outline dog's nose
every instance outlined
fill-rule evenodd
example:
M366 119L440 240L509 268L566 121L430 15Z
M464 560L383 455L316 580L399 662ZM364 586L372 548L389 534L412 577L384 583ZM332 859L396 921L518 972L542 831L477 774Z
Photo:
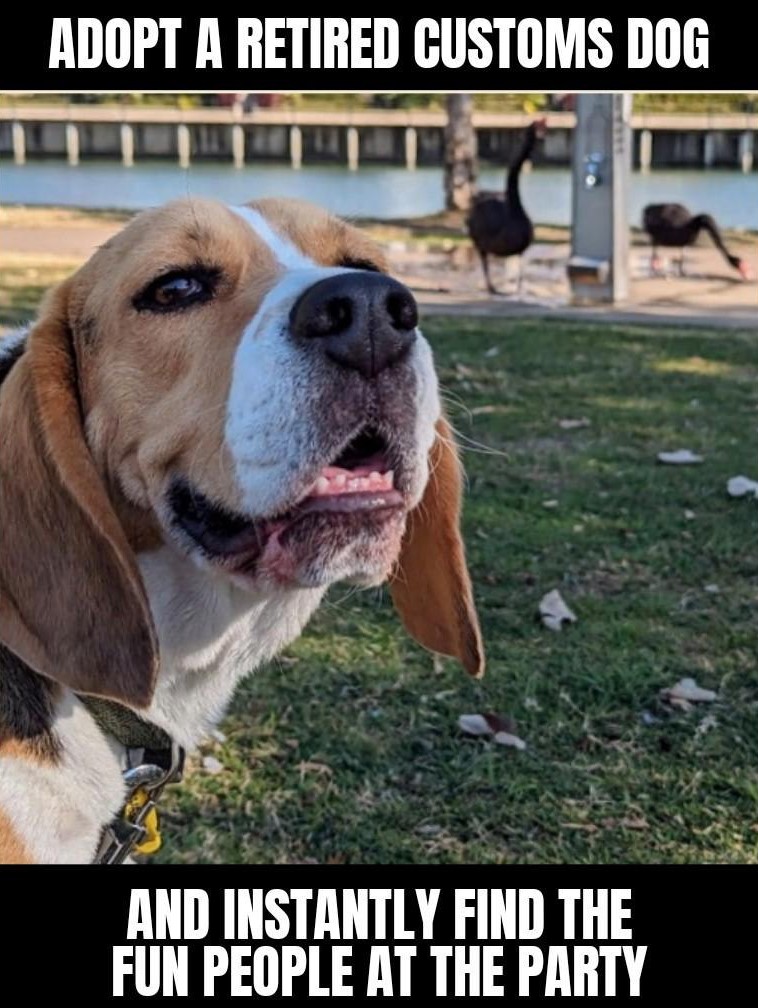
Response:
M374 378L386 369L402 360L415 342L418 319L418 309L414 298L409 290L397 281L382 274L363 271L342 273L321 281L306 290L293 307L290 319L291 333L298 339L311 340L331 359L342 366L357 371L368 379Z

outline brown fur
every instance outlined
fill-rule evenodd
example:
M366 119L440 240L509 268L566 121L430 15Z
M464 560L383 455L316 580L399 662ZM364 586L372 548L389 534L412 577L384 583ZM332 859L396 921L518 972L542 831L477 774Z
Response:
M48 302L42 319L29 336L27 351L4 383L0 400L0 597L0 640L31 668L78 691L95 693L141 706L149 703L157 670L157 645L147 602L136 562L94 467L84 439L78 400L75 366L66 319L66 285Z
M430 456L431 475L421 504L410 516L398 567L391 585L393 600L409 633L422 645L434 652L458 659L469 674L477 678L484 674L485 661L481 635L459 527L462 499L462 473L450 425L442 418L437 425L437 437Z
M33 861L5 814L0 810L0 865L31 865Z

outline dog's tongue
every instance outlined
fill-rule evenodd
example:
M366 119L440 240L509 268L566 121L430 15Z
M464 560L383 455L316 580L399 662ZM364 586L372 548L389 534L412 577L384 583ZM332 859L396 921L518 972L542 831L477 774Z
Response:
M752 271L747 263L743 259L740 263L738 270L740 274L744 280L749 281L753 279L753 275Z

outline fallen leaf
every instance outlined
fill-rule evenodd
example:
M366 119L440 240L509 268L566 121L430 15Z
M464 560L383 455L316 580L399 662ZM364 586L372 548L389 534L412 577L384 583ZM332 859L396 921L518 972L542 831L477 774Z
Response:
M717 595L721 593L720 587L716 584L709 584L704 587L704 591L709 594L713 595Z
M681 704L712 703L718 699L718 693L701 688L693 678L684 678L674 686L663 690L661 694L663 698L669 701L672 705L677 706Z
M729 480L727 487L727 491L730 497L735 498L740 498L751 495L758 499L758 483L744 476L740 475Z
M687 521L692 521L696 519L696 513L691 510L684 510L684 516Z
M528 748L526 742L515 734L516 726L512 719L502 717L496 714L486 714L484 715L465 715L459 718L458 725L461 731L473 737L482 737L492 739L496 744L524 751Z
M481 715L466 715L460 717L458 722L460 730L469 735L476 737L491 737L493 733L486 719Z
M526 751L527 747L526 742L517 736L506 732L499 732L494 735L494 743L504 746L517 749L519 751Z
M499 355L501 351L501 347L493 347L487 351L484 355L486 359L493 359Z
M704 458L687 449L674 452L663 452L658 455L658 461L663 464L677 466L696 465L704 463Z
M483 716L489 727L491 732L495 734L501 732L515 734L517 730L517 726L513 718L491 713L485 713Z
M542 505L544 509L551 510L555 510L559 508L560 504L559 500L545 500Z
M690 712L694 709L694 705L690 702L688 700L676 697L669 697L668 701L671 707L686 713Z
M579 419L562 419L558 421L558 425L562 430L567 431L586 429L592 426L591 421L587 418L583 418Z
M560 632L565 624L575 623L579 621L574 613L567 606L560 592L556 590L545 596L540 603L539 611L543 624L549 629L555 632Z

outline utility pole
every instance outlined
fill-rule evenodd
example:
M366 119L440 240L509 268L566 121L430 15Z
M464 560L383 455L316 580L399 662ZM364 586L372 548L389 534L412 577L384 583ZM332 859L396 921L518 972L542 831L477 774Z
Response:
M577 96L577 124L574 138L572 248L568 269L574 304L621 303L629 297L629 236L628 197L631 166L631 95L586 94Z

